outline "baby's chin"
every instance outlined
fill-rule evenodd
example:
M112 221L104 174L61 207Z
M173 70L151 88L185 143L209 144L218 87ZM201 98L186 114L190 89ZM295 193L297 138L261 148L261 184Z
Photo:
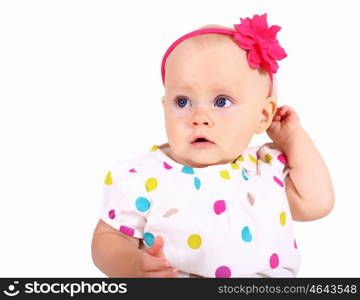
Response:
M220 159L219 161L219 157L215 158L210 155L203 154L201 155L194 155L191 157L186 157L185 160L190 162L189 163L194 167L200 168L205 167L207 167L213 165L225 164L231 161L224 159Z
M172 158L176 161L184 165L199 168L207 167L213 165L225 164L234 160L232 159L226 158L224 152L223 154L220 148L215 146L216 147L211 147L207 149L199 149L183 147L176 148L172 148L168 154Z

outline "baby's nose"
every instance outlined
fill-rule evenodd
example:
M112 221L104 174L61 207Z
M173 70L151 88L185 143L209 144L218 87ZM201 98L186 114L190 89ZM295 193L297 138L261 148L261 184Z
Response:
M207 121L193 121L193 125L197 125L195 126L202 125L209 126L209 122Z
M198 115L193 118L192 123L193 125L191 126L197 127L201 126L202 127L213 127L214 125L214 121L210 116L200 115L202 116Z
M194 114L192 117L192 126L203 126L210 127L214 126L214 121L212 117L211 113L207 108L203 108L203 109L198 108L194 113Z

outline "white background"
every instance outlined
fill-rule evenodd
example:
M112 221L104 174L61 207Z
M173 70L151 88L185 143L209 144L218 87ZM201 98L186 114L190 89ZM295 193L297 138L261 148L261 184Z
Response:
M357 1L187 1L63 1L0 1L0 277L17 277L92 277L105 276L93 265L90 248L93 231L98 219L104 178L110 166L119 159L128 158L148 150L152 145L167 142L160 99L163 94L160 71L161 59L168 46L180 36L206 24L218 24L228 26L239 23L240 19L267 12L269 25L278 24L283 28L277 36L289 56L279 63L279 105L290 104L298 113L304 128L309 133L328 165L336 192L336 204L332 213L323 219L295 224L298 246L303 258L298 277L360 277L359 240L360 217L358 132L359 128L360 45ZM265 133L252 139L251 146L270 141Z

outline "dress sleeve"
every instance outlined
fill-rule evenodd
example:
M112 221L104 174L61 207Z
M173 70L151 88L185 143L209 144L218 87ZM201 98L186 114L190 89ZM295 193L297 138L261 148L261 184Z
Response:
M125 234L133 237L142 239L143 237L146 218L150 205L150 201L146 197L141 197L141 187L136 183L139 181L135 176L139 175L129 172L121 163L117 163L107 172L103 186L103 200L100 214L100 218L109 225L115 228Z
M290 170L288 165L286 156L275 143L267 143L259 147L257 155L260 162L268 164L272 170L274 175L276 176L275 180L279 178L283 183Z

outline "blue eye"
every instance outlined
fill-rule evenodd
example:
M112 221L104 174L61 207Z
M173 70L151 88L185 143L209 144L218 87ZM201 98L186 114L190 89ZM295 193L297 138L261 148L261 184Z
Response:
M222 107L228 107L232 102L226 97L218 97L215 102L215 106ZM187 98L183 97L178 97L180 98L175 99L175 102L178 107L183 108L187 106L187 104L191 104L190 103ZM227 106L226 102L230 102Z
M215 104L219 104L216 106L223 107L228 107L224 105L226 105L226 103L227 99L231 104L231 101L225 97L221 97L217 99L216 98Z
M178 106L183 108L184 107L185 107L188 101L186 98L182 97L179 98L178 99L177 97L176 102Z

